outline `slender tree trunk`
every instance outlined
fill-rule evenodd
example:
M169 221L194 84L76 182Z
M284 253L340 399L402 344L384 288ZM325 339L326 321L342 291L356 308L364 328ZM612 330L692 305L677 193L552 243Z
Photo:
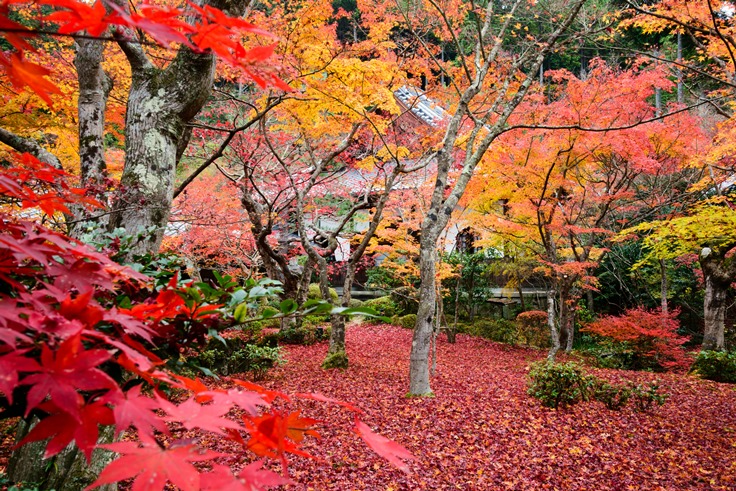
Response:
M76 45L75 65L79 84L78 109L79 150L80 162L80 186L88 189L91 194L103 203L106 202L105 182L107 177L104 143L104 126L108 97L113 85L112 81L102 68L104 45L102 41L90 39L78 39ZM90 216L83 207L77 207L73 210L74 220L87 220ZM76 236L85 231L73 224L69 228L71 236ZM103 215L97 222L104 227L107 223L107 215Z
M684 89L682 69L678 66L675 71L677 79L677 101L680 105L684 103ZM682 33L677 32L677 62L682 64Z
M419 305L417 315L417 324L414 330L410 358L410 384L409 393L415 395L427 395L432 393L429 378L429 365L430 343L433 330L434 318L436 307L436 284L435 271L436 249L436 237L428 235L421 236L420 257L420 280Z
M661 310L663 314L668 314L668 281L666 263L664 259L660 259L659 262L660 266L661 280L660 290L661 298Z
M560 334L557 328L557 321L555 313L555 291L550 289L547 293L547 320L550 333L551 344L552 344L547 357L549 361L554 361L557 353L561 347L560 342Z

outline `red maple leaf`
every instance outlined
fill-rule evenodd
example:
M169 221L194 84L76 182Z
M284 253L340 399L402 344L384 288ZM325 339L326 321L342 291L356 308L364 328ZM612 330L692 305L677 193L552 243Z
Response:
M53 104L51 98L51 94L61 94L60 89L53 83L45 78L52 72L47 68L42 66L28 61L23 57L22 53L14 52L9 57L0 52L0 66L3 66L12 85L16 88L21 90L27 86L40 97L50 108ZM58 206L58 202L53 205Z
M316 420L309 418L301 418L298 410L285 416L281 411L273 410L254 418L242 417L250 437L246 444L247 448L259 456L279 458L285 471L287 467L286 454L289 453L309 458L315 457L301 450L295 443L301 442L306 434L319 438L319 434L315 430L311 429Z
M115 419L116 431L117 435L133 426L137 429L139 437L144 440L153 442L154 429L168 435L168 429L163 419L154 412L161 404L152 398L140 395L141 386L135 386L126 393L110 401L113 405L113 412Z
M111 409L100 401L81 406L76 413L81 417L73 416L58 407L51 401L46 401L38 407L50 415L42 419L20 443L22 445L31 442L50 439L46 447L44 458L48 458L59 453L73 441L83 452L88 462L95 447L99 436L98 425L110 425L114 423Z
M22 355L31 350L24 350L20 351L12 351L0 356L0 390L5 396L8 401L12 406L13 398L13 391L18 385L18 374L21 372L37 372L40 368L37 362L31 358ZM3 335L0 335L1 340Z
M252 415L258 414L258 406L263 406L267 405L262 395L254 392L231 389L226 391L217 390L197 393L197 402L205 402L205 400L211 400L216 404L223 404L231 406L234 404Z
M163 399L159 398L159 406L170 415L164 419L167 421L177 422L182 424L186 429L190 430L194 428L198 428L220 434L225 434L221 428L227 428L236 430L242 428L236 423L223 417L231 409L232 405L222 404L215 404L203 405L195 401L195 398L190 398L178 405L174 405Z
M163 489L169 481L183 491L196 491L200 489L200 474L190 462L210 460L225 455L211 450L202 451L193 445L181 445L173 444L168 448L163 448L154 443L119 442L99 446L124 455L108 465L102 472L97 480L84 491L92 490L96 487L135 477L135 481L132 487L133 491L155 491Z
M92 37L99 37L109 27L110 23L106 18L107 14L105 7L100 0L98 0L91 5L87 3L74 0L40 0L39 3L52 5L58 8L67 9L54 12L44 17L46 20L60 24L58 31L61 34L69 34L86 30Z
M119 390L115 381L97 367L109 359L111 355L108 351L100 349L85 349L81 343L81 332L62 342L54 352L48 345L43 345L40 358L41 366L39 373L33 374L23 379L22 385L32 385L27 396L26 416L34 408L38 406L47 396L51 398L61 410L65 411L78 420L82 416L79 412L79 402L80 396L77 390Z
M356 418L354 431L365 441L367 445L379 455L404 472L409 474L409 469L404 460L414 460L416 458L405 448L399 444L380 435L374 432L364 423Z

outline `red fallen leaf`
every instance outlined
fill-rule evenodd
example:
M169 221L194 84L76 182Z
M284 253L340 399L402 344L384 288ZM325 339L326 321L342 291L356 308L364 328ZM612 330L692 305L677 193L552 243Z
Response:
M40 97L50 108L53 104L51 98L51 94L61 94L60 89L56 85L46 78L52 72L47 68L42 66L25 60L22 53L16 52L8 56L0 52L0 65L3 66L12 85L17 89L21 90L27 86Z
M226 404L215 404L203 405L195 401L195 398L190 398L178 405L172 404L159 397L159 407L168 413L169 417L163 418L167 421L181 423L188 430L197 428L219 434L224 434L222 428L238 430L242 427L231 420L222 417L229 412L233 405Z
M24 378L21 383L25 385L31 385L27 398L26 415L37 406L48 396L55 402L58 407L77 419L81 418L79 411L79 395L78 390L119 390L115 381L97 367L111 357L110 353L101 349L85 349L81 344L81 332L63 341L55 351L50 349L48 345L43 345L41 353L41 370L37 373Z
M292 395L295 397L336 404L358 414L365 414L362 410L352 404L327 397L321 394L317 393L297 393Z
M229 379L234 383L250 391L252 391L262 395L265 402L270 404L272 402L277 398L281 398L289 402L291 401L290 397L286 394L282 392L278 391L272 391L264 388L256 384L250 382L234 379Z
M409 467L402 461L409 460L414 460L415 458L408 450L399 444L380 435L374 432L364 423L356 417L354 431L365 441L367 445L379 455L401 470L406 473L410 473Z
M269 470L262 469L263 463L259 460L244 467L237 476L233 474L229 467L218 464L213 465L213 471L201 475L202 491L261 491L276 486L296 484L293 481Z
M197 401L201 403L200 398L208 400L212 400L215 405L222 404L231 406L234 404L252 415L258 414L258 406L265 406L267 404L262 395L255 392L231 389L227 391L215 391L201 392L197 394Z
M200 489L200 475L198 471L190 462L209 460L226 455L221 453L208 450L202 451L193 445L179 445L173 444L168 448L163 448L154 443L145 443L141 445L135 442L120 442L110 444L100 445L100 447L123 455L108 465L102 472L97 480L84 491L91 490L96 487L136 477L131 489L151 491L163 490L168 481L184 491L196 491Z
M41 420L18 445L22 445L32 442L50 439L46 446L44 458L48 458L57 454L74 441L78 448L82 450L88 462L90 462L92 452L97 444L99 425L110 425L114 423L112 412L104 403L99 401L89 404L83 405L77 412L79 419L56 406L52 401L47 401L38 407L50 414Z

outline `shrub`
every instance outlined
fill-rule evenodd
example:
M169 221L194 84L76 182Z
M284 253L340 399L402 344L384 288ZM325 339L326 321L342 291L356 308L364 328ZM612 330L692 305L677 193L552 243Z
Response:
M696 358L691 370L704 379L712 380L717 382L736 383L736 352L701 351Z
M589 335L597 341L582 349L584 352L592 356L594 364L599 367L604 368L632 370L639 369L642 365L641 361L639 357L627 342L621 342L608 338L591 335Z
M284 344L299 345L311 345L318 341L315 330L305 327L301 327L297 328L293 327L289 327L278 332L279 342Z
M630 387L621 385L613 385L597 378L592 385L591 399L592 398L604 404L609 410L619 410L626 405L632 395L632 390Z
M517 334L517 327L513 322L505 319L480 319L475 321L472 325L467 328L467 332L472 335L478 336L498 342L510 344L514 344L518 341Z
M550 344L550 334L547 325L547 313L543 311L534 310L520 313L516 318L517 332L517 337L518 341L536 347L548 347Z
M588 399L590 391L594 381L592 377L585 375L581 367L573 362L563 363L539 362L532 365L529 375L528 394L540 400L543 406L554 408L569 406Z
M638 385L631 388L631 398L634 404L635 410L639 412L649 412L655 405L662 406L669 397L669 393L660 393L659 391L660 387L658 382L655 381L650 383L646 386L642 385Z
M364 302L358 299L352 298L349 300L348 307L351 308L356 308L364 306Z
M382 316L391 317L399 314L398 308L392 299L388 295L368 300L363 303L362 307L370 308L378 312ZM382 322L377 319L373 319L373 322Z
M330 321L330 317L327 313L323 315L309 315L305 316L302 320L302 326L309 328L314 328Z
M261 379L269 369L284 362L280 353L280 348L276 347L264 346L248 343L238 338L229 338L226 345L218 340L211 340L202 352L195 358L198 363L217 374L228 375L235 373L252 372L254 379Z
M404 328L409 329L414 329L416 325L417 318L417 314L408 314L403 316L398 319L398 325Z
M667 313L646 311L644 308L628 309L623 316L606 316L587 325L583 330L627 344L631 349L633 358L631 363L633 369L648 369L657 371L686 369L690 365L690 361L681 347L689 339L676 333L680 323L677 319L678 312L674 311Z

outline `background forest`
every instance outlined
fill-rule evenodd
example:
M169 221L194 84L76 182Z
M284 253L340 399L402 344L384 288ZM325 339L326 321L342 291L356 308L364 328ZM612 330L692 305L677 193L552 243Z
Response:
M634 418L643 435L669 432L648 419L657 408L669 426L704 412L683 439L713 452L694 455L685 467L662 478L671 456L658 447L644 482L631 478L630 462L610 464L628 475L608 484L656 489L727 489L736 482L727 435L735 426L732 390L713 382L736 383L735 318L736 243L735 170L736 6L727 1L542 0L532 1L248 1L0 0L0 385L0 423L3 433L0 485L42 489L165 489L261 489L319 478L339 488L345 472L380 467L363 454L344 434L352 434L399 471L434 468L417 433L418 420L451 421L458 388L491 357L498 373L508 369L509 379L478 406L486 422L508 413L510 400L543 419L554 409L587 403L581 422L609 409ZM602 480L609 453L597 453L584 479L556 463L517 472L503 454L480 458L488 443L462 458L470 444L452 455L467 489L527 489L551 479L565 489L586 489L593 474ZM364 489L449 489L458 484L390 472ZM605 447L551 437L571 422L551 415L538 433L575 458ZM369 387L410 401L376 409ZM329 459L340 456L329 477L301 458ZM618 416L603 416L604 434L616 434L623 426ZM517 431L510 454L528 455ZM480 422L468 432L494 439ZM692 403L708 391L709 407ZM483 479L497 461L493 485ZM329 438L317 448L312 440L321 433ZM372 431L371 417L389 438Z

